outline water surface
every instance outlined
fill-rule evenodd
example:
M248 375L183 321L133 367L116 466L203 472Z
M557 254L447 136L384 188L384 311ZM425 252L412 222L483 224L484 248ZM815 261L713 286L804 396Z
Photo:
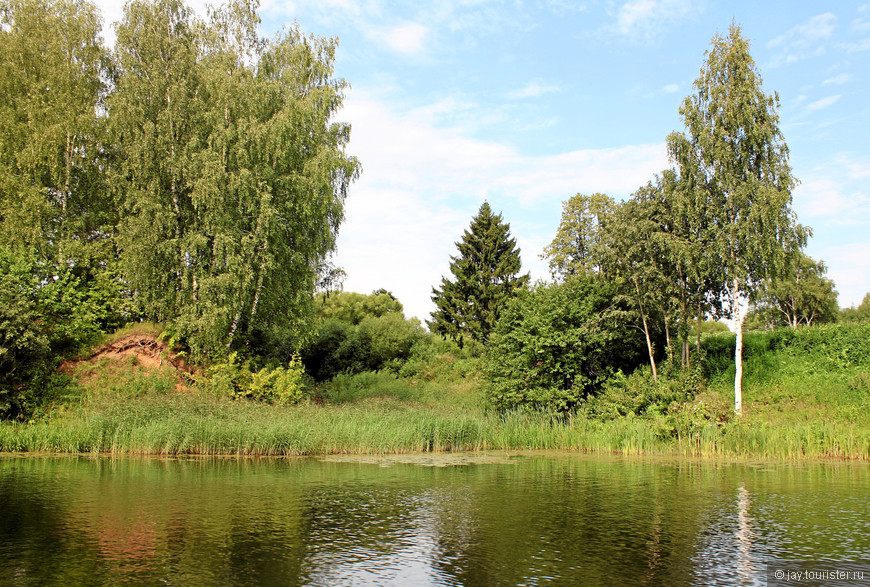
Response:
M870 468L860 463L763 463L589 456L563 453L494 453L315 459L42 457L0 456L0 585L77 585L134 583L161 585L521 585L570 584L598 585L764 584L765 562L772 558L795 560L870 560Z

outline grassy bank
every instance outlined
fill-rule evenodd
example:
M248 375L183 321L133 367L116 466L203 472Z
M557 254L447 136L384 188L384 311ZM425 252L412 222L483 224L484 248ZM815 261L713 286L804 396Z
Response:
M730 416L733 369L726 360L729 338L709 339L707 384L694 398L667 409L603 419L578 415L570 419L526 412L500 414L487 407L481 380L467 367L449 377L401 378L385 372L343 376L318 390L318 399L289 407L216 397L193 388L178 390L171 372L149 370L131 363L119 366L103 363L79 376L81 384L63 407L35 422L0 424L0 451L147 453L156 454L303 455L345 453L394 453L426 451L508 449L559 449L576 451L707 456L748 456L783 459L819 458L870 459L870 372L867 357L851 350L862 346L843 342L844 337L863 337L867 329L835 327L785 340L780 335L762 334L748 336L745 390L746 413L741 420ZM822 343L839 340L839 346Z
M826 422L794 422L779 424L751 419L703 428L692 436L667 435L655 423L641 419L619 419L605 422L580 418L565 422L539 414L514 414L502 416L489 412L446 412L411 404L403 405L388 401L346 406L319 406L311 404L282 408L203 398L151 397L117 404L71 411L62 417L33 424L5 424L0 427L0 451L69 452L107 452L119 454L305 455L344 453L397 453L426 451L508 449L556 449L634 454L674 454L704 456L751 456L781 458L830 457L856 459L870 458L870 427L854 424L837 424Z

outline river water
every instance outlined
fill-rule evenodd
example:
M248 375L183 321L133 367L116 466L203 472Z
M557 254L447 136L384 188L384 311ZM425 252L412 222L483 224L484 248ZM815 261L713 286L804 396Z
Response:
M764 585L769 561L870 561L870 467L864 464L743 462L665 458L625 458L556 453L487 453L315 459L43 457L6 455L0 458L0 585L14 585L364 585Z

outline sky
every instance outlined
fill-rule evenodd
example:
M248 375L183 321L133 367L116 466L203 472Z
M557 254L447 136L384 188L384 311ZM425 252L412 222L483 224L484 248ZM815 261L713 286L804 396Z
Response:
M684 130L678 108L698 76L713 36L726 34L733 21L742 28L767 93L780 96L780 126L790 151L790 162L800 183L792 195L798 221L814 230L805 252L825 262L843 308L860 303L870 283L870 2L650 0L510 0L453 0L394 2L383 0L261 0L261 33L267 37L296 22L306 33L339 39L334 75L350 83L338 120L352 124L348 153L360 159L363 173L350 189L334 262L347 272L344 290L367 293L385 287L403 303L406 315L426 320L434 309L430 293L449 272L450 256L458 254L455 245L484 200L509 223L521 251L523 269L536 280L549 278L546 261L539 257L558 227L562 202L575 194L601 192L622 200L670 165L664 142L669 132ZM99 0L107 23L122 16L117 3ZM204 15L202 0L189 4Z

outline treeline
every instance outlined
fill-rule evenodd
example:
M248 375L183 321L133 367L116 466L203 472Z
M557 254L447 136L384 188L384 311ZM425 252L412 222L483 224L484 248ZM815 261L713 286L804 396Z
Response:
M671 166L621 202L603 194L577 195L565 202L557 234L545 251L554 281L523 289L513 241L502 231L481 227L490 210L485 205L458 247L460 254L450 266L455 280L433 291L437 309L432 328L459 340L469 336L487 344L490 400L501 409L528 406L564 412L574 410L598 393L612 379L648 362L652 395L659 386L659 362L666 360L671 379L686 379L689 396L696 385L690 373L702 352L701 332L710 320L728 319L736 327L734 411L742 412L742 345L744 325L759 327L811 325L838 319L834 282L825 277L825 265L801 252L812 230L798 223L790 204L796 182L788 161L788 149L779 127L777 95L767 95L739 27L732 25L727 36L715 36L693 94L685 99L679 111L686 128L666 137ZM510 302L489 294L489 290L513 291ZM863 310L846 311L843 317L858 319ZM487 247L475 243L489 238Z
M728 317L735 326L735 411L741 412L742 328L812 325L837 319L836 293L823 265L801 252L811 232L796 222L790 195L795 184L778 121L776 96L767 95L738 27L715 39L693 93L680 108L686 129L667 138L672 165L622 202L602 194L576 195L564 203L559 231L544 252L554 280L530 285L508 224L484 202L460 239L447 276L431 291L436 308L428 327L405 317L401 303L385 289L368 294L333 291L342 271L329 265L348 187L360 171L359 162L344 152L350 128L331 119L341 106L345 82L332 76L335 41L307 36L295 26L268 40L257 36L256 1L235 0L198 18L179 0L138 0L126 4L113 49L102 46L97 8L81 0L0 0L0 143L0 417L23 418L64 384L59 361L128 322L158 322L171 345L184 349L204 366L196 384L219 395L281 403L338 398L356 383L420 382L474 380L482 373L490 406L600 416L685 403L703 386L701 333ZM870 293L860 307L841 312L844 321L867 321Z
M82 0L3 0L0 9L0 197L0 412L13 415L22 409L28 389L43 387L54 375L58 357L127 322L145 319L162 323L171 336L199 356L222 355L251 344L268 345L270 340L300 339L308 333L314 285L330 276L328 257L333 250L348 186L360 171L358 161L344 152L350 128L332 120L342 103L345 81L332 77L336 40L307 36L295 25L267 40L258 36L255 0L234 0L199 18L180 0L135 0L126 4L113 49L105 48L100 37L101 19L96 6Z

